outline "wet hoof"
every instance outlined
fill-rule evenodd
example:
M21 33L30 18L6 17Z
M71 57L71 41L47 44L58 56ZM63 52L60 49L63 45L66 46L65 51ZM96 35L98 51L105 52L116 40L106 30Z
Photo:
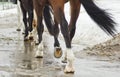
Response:
M35 43L35 45L39 45L39 43Z
M64 58L62 61L62 63L67 63L67 58Z
M35 58L43 58L43 52L37 51L35 55Z
M62 49L59 47L55 47L54 54L55 58L60 58L61 57L63 53L62 54Z
M30 39L28 40L34 40L32 36L28 38Z
M28 41L30 40L26 37L25 36L24 41Z
M21 29L16 29L16 31L21 31Z
M74 74L74 72L75 72L73 67L66 66L64 72L66 73L70 73Z
M35 56L35 58L43 58L43 56Z
M43 51L37 51L35 55L35 58L43 58Z
M22 32L23 36L25 33L26 32Z
M69 74L74 74L75 71L63 71L68 74L71 73Z

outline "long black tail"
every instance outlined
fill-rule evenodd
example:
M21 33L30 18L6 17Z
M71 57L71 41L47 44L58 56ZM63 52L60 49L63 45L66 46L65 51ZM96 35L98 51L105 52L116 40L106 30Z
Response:
M50 13L50 11L51 11L49 6L46 5L43 12L44 16L43 14L45 22L45 23L50 34L53 35L53 28L54 22Z
M116 32L115 27L116 23L115 23L109 13L108 13L104 10L98 7L93 1L94 0L80 0L80 1L87 12L90 17L98 24L100 28L108 34L112 35L115 34L115 30Z

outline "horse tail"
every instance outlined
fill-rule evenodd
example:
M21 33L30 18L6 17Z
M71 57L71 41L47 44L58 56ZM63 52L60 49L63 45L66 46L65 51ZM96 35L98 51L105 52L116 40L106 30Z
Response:
M93 1L94 0L80 0L80 1L87 12L90 17L99 25L99 27L109 35L113 35L112 36L114 35L116 30L115 27L116 24L112 18L109 13L108 13L104 10L98 7Z
M51 10L49 6L46 5L43 12L44 16L43 14L45 22L45 23L50 34L53 35L53 30L54 20L53 22L52 17L50 13Z

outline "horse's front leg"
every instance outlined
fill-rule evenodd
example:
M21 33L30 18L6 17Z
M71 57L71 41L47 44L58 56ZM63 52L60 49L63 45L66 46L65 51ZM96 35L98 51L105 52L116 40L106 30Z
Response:
M45 23L47 27L50 34L54 36L54 55L56 58L60 58L62 55L62 50L59 43L58 39L59 29L58 24L54 16L54 20L52 17L50 13L51 13L51 8L49 6L45 6L44 10L43 14L44 12L44 15Z
M71 15L69 27L70 35L70 40L72 41L73 38L75 34L76 27L76 23L79 15L80 9L80 4L79 0L70 0L70 4L71 8L70 7L71 11Z
M65 18L64 11L64 0L63 1L61 0L58 2L56 2L54 1L56 0L51 0L51 5L52 5L54 13L55 18L60 25L61 29L61 31L63 35L65 42L66 46L65 57L67 60L67 64L65 68L64 72L69 73L74 73L74 69L73 65L74 59L74 55L72 51L71 50L71 44L69 32L68 28L68 24ZM56 3L54 5L54 2ZM52 2L53 1L53 4Z
M74 73L75 69L74 71L73 61L74 63L74 54L72 50L71 49L71 45L70 36L68 28L68 25L66 20L64 14L61 14L61 18L60 22L61 20L60 26L61 24L61 31L63 35L65 41L66 47L66 49L64 59L64 63L67 59L67 64L64 71L66 73Z

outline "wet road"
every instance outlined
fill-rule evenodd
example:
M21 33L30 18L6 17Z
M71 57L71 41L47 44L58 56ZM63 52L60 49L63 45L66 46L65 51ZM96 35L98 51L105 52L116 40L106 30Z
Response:
M65 74L63 71L65 64L61 63L61 58L59 59L54 58L53 51L53 37L49 35L47 31L45 31L43 35L44 51L44 58L42 59L36 59L34 56L36 49L37 48L32 41L24 42L22 32L18 32L16 31L17 27L17 19L16 14L10 14L12 15L1 17L0 19L1 23L0 24L0 77L120 77L120 62L114 62L98 59L80 58L76 57L75 64L74 62L76 72L73 74ZM86 44L73 44L73 51L78 51L82 50L82 47L85 47ZM65 47L63 39L62 39L60 35L60 42L63 49L64 52ZM116 9L115 4L116 6L118 5L120 1L114 0L113 2L114 8L112 9ZM105 0L104 3L108 4L108 0ZM112 12L116 14L116 11L114 11ZM120 12L119 10L118 14ZM116 15L115 15L116 17L118 16ZM118 11L118 8L117 9ZM50 39L47 39L48 38Z

